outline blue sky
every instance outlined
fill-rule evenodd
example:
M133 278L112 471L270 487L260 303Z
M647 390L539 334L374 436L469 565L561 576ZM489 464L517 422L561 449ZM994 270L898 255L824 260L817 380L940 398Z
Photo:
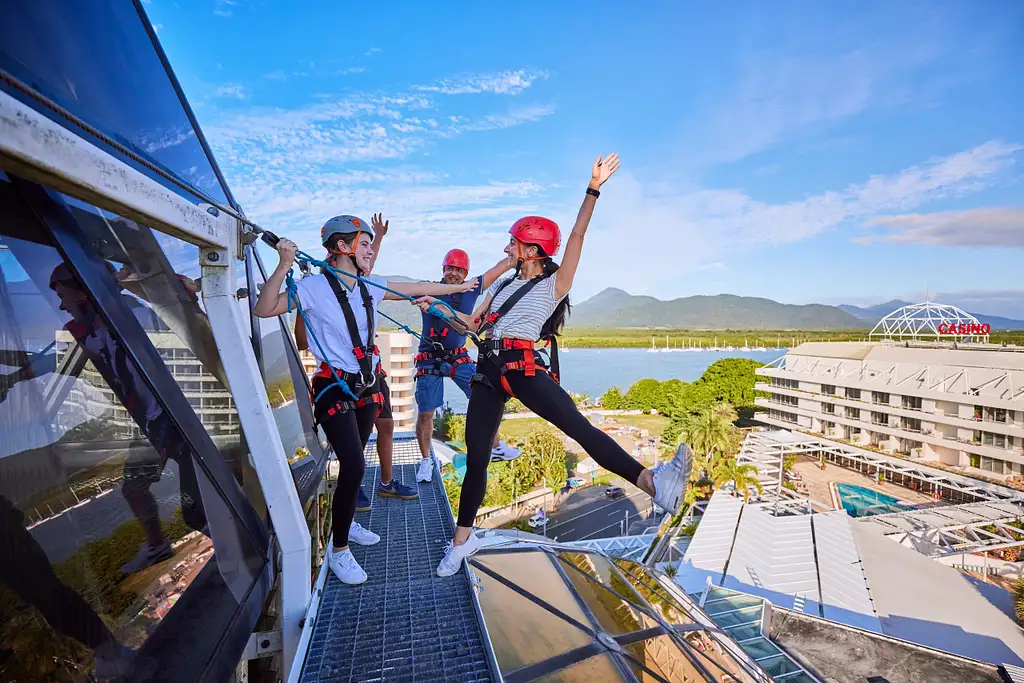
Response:
M578 301L608 286L665 298L726 292L794 303L877 303L892 297L938 299L978 312L1024 318L1024 290L1018 277L1024 226L1024 4L1013 0L978 2L759 3L503 3L287 3L268 0L150 0L144 6L229 180L247 214L312 250L322 221L335 214L384 212L392 223L376 272L435 279L443 253L455 245L469 250L476 272L499 260L512 221L531 212L551 216L568 234L595 156L617 151L623 167L605 188L589 232L573 295Z

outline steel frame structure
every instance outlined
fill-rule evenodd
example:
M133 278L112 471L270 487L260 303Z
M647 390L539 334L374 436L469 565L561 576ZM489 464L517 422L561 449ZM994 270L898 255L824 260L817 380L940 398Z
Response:
M285 672L293 665L311 592L310 536L273 415L245 322L239 310L235 288L242 231L238 221L209 204L191 202L94 144L6 93L0 91L0 168L121 216L127 217L200 247L203 285L202 293L218 348L235 350L222 355L222 362L273 526L277 552L272 557L281 573L281 613Z
M1024 492L958 475L818 437L780 429L767 432L752 432L747 435L738 462L742 459L756 465L757 461L780 460L786 455L819 453L828 456L841 457L871 466L880 470L913 478L923 483L973 496L982 501L1024 501ZM773 433L789 434L785 440L777 440L771 437Z
M955 306L935 303L927 301L919 304L912 304L902 307L883 317L874 327L869 334L869 338L905 340L934 339L953 339L959 341L974 341L978 339L988 342L989 334L952 334L940 332L940 325L972 325L981 328L981 323L976 317Z
M1013 525L1024 519L1024 503L975 503L879 515L866 518L857 522L881 533L900 544L913 548L919 552L934 558L1024 546L1024 529ZM991 531L984 527L995 527Z

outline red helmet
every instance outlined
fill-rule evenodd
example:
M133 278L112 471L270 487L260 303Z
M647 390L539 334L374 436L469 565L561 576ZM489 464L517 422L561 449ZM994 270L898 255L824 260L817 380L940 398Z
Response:
M509 230L510 234L522 243L538 245L544 252L546 256L552 257L556 255L560 246L560 231L558 225L552 220L537 216L527 216L516 221Z
M449 266L460 268L468 272L470 268L470 262L468 254L464 251L460 249L452 249L445 255L442 266L443 268Z

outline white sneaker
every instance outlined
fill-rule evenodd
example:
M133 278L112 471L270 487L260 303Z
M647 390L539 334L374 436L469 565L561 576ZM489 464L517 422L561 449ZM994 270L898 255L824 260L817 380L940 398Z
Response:
M499 445L491 450L491 462L509 461L513 460L521 455L521 451L510 446L503 441L499 441Z
M350 585L358 585L364 583L367 579L367 575L357 562L349 548L338 551L331 551L329 561L329 566L337 578L343 583Z
M688 445L684 443L679 445L675 455L672 460L657 467L652 470L654 481L655 492L654 501L656 505L662 508L670 515L675 515L680 507L692 467L692 453Z
M416 477L417 481L427 483L432 482L433 464L432 459L429 457L421 460L418 467Z
M349 541L364 546L375 545L381 540L379 535L362 526L358 522L353 521L349 530Z
M482 546L475 533L471 533L465 544L455 546L452 540L447 543L445 554L437 568L437 575L441 577L447 577L455 574L461 569L463 560L474 554Z

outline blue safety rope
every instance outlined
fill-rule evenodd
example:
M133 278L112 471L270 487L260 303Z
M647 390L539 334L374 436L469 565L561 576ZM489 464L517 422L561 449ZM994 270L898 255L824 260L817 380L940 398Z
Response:
M326 262L316 259L301 251L296 251L296 261L319 267L321 271L332 275L350 292L355 287L347 285L341 277L342 275L352 278L356 281L380 288L412 302L415 298L392 289L375 281L337 269ZM292 311L293 305L302 319L307 333L318 349L322 358L327 359L328 357L307 319L298 296L298 292L291 269L286 276L286 283L288 312ZM335 381L322 389L313 399L314 404L331 388L337 386L356 401L360 400L345 381L339 376L332 363L327 362ZM453 308L445 302L439 300L432 302L427 312L449 322L457 319ZM411 334L422 340L422 336L385 313L379 310L375 311ZM447 315L437 307L438 303L451 311L451 315Z
M408 301L413 302L416 298L397 291L373 280L337 269L326 262L314 258L301 250L296 252L296 261L319 267L323 271L328 271L334 274L342 285L351 292L354 286L348 286L340 276L349 277L356 281L382 289ZM438 300L432 301L426 312L447 322L458 321L454 310L448 303ZM448 309L448 313L441 311L439 305ZM392 319L384 314L387 318Z
M322 358L328 359L327 354L309 324L298 296L298 292L291 269L286 278L288 312L292 311L293 303L302 320L307 333L316 345ZM332 363L327 362L333 375L335 382L323 388L313 399L314 404L331 388L337 386L345 393L352 397L355 402L359 400L349 386L338 374Z

